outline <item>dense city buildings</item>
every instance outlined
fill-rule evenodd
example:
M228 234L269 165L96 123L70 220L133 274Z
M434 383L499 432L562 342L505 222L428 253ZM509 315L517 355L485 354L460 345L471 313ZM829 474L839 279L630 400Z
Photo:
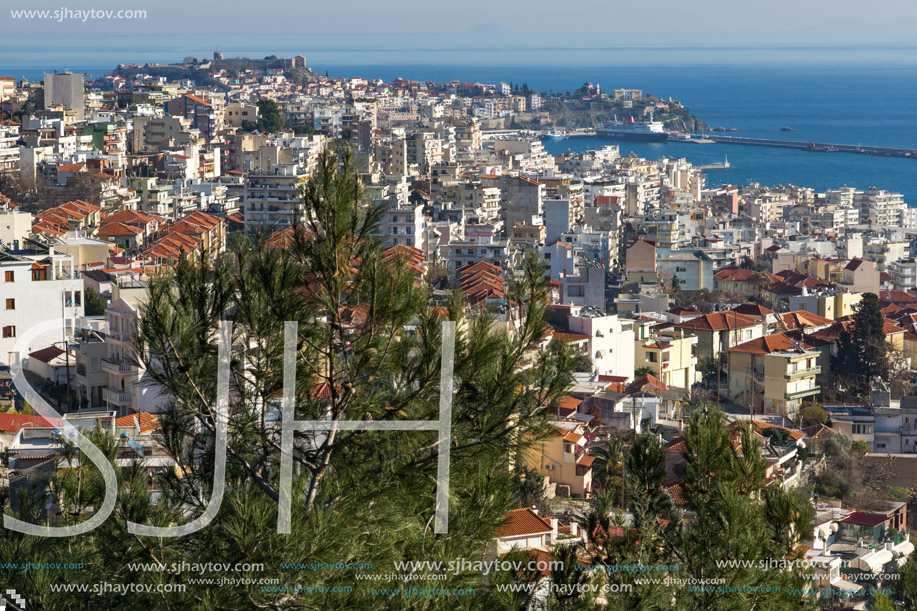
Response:
M760 487L746 489L736 502L759 503L791 490L805 504L834 463L819 436L842 434L852 461L897 457L888 474L917 487L910 465L917 457L917 218L901 195L872 185L821 190L796 185L718 184L716 172L729 164L700 167L683 158L644 159L625 148L630 140L693 139L682 103L635 89L608 89L589 83L571 94L537 91L519 84L335 78L313 72L304 58L227 59L218 51L212 60L189 58L181 65L127 64L93 81L78 73L45 73L43 84L0 78L0 379L7 370L26 371L40 395L68 418L121 436L123 465L132 455L157 458L145 467L151 493L162 494L158 476L199 477L182 460L200 467L203 445L176 461L157 434L172 432L174 407L190 399L169 382L194 380L196 362L179 364L166 381L154 367L180 351L168 342L137 349L145 317L165 315L149 303L237 320L251 314L232 299L246 299L266 317L301 299L314 299L321 274L312 275L287 302L272 301L291 269L316 263L306 256L278 272L268 258L304 241L334 249L325 230L342 210L358 220L336 230L351 251L335 251L332 282L341 292L322 302L308 323L331 334L310 374L326 381L297 391L296 400L342 415L339 399L355 397L354 384L377 384L367 395L434 394L416 377L334 379L332 363L358 367L392 348L405 363L428 353L433 318L451 316L469 346L487 335L530 342L513 363L495 348L487 364L463 367L488 374L493 365L513 388L459 388L483 409L466 417L472 428L491 417L489 401L527 397L497 420L514 434L480 444L490 450L537 433L516 423L537 412L525 401L554 394L534 442L522 452L499 456L500 470L525 481L516 506L493 538L494 550L549 554L563 541L596 543L598 534L621 536L631 547L643 497L622 502L626 492L624 447L658 443L658 492L684 526L704 514L684 458L696 449L698 431L721 431L730 460L760 459ZM786 527L796 557L819 556L819 583L838 586L838 555L877 576L904 563L913 550L902 527L901 505L834 508L829 516L815 498L819 521L813 529ZM66 452L55 422L21 420L5 441L15 471ZM379 322L379 312L396 311L401 298L353 287L391 265L404 272L402 293L418 288L426 309ZM280 386L264 385L243 418L279 450ZM175 266L223 262L226 267L199 275L206 290L173 296L159 284ZM277 346L236 333L232 366L261 367ZM594 150L551 154L550 141L604 133L617 139ZM573 113L586 102L613 114L600 124L557 125L552 114ZM619 516L580 527L584 512L614 498ZM233 401L263 380L261 370L233 382ZM532 377L560 362L571 369L565 383ZM394 399L381 416L357 410L365 423L408 413ZM270 288L258 295L229 274L242 270ZM200 322L198 348L216 342L216 328ZM248 246L265 255L264 268L244 268ZM335 152L346 158L344 177L329 174ZM332 211L322 218L303 201L318 197ZM354 358L363 332L372 336L369 356ZM554 517L531 508L531 499L558 509ZM543 307L544 319L531 326L524 316ZM58 326L35 336L29 330L49 320ZM25 410L24 398L4 394L14 409ZM270 480L277 469L271 462L256 477ZM646 521L665 529L674 514ZM520 297L520 287L537 287L530 301ZM226 280L218 300L208 290ZM296 473L318 469L304 459ZM211 431L205 421L188 438ZM191 273L171 281L192 284Z

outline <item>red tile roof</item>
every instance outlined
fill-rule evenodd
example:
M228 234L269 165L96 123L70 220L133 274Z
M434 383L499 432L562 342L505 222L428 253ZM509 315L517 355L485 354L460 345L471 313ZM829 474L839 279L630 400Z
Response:
M514 537L548 533L553 531L550 523L529 508L514 509L508 513L504 522L498 529L497 534L498 537Z
M38 416L14 413L0 413L0 431L4 431L10 433L18 433L22 428L33 427L58 427L62 426L62 420L57 418L46 418Z
M139 425L140 430L140 434L147 434L154 431L159 430L160 425L158 419L155 415L145 412L137 412L137 413L116 418L115 423L115 427L133 427Z
M784 330L791 330L803 328L820 327L832 324L833 320L802 310L783 313L777 315L777 328Z
M840 521L868 527L874 527L884 523L888 520L888 516L864 512L853 512L841 520Z
M797 350L799 348L805 349L811 347L805 344L800 344L783 333L776 333L758 338L730 348L728 352L734 352L754 354L772 354L777 352Z
M761 325L761 321L736 312L718 312L697 317L673 326L684 329L708 331L716 331L727 330L751 327Z

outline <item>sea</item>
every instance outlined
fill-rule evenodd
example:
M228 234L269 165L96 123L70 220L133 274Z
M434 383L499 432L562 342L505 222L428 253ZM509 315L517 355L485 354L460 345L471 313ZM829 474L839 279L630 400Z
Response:
M459 42L439 46L432 39L406 41L402 39L370 43L297 36L267 38L186 38L152 37L34 40L25 38L0 40L0 76L41 80L43 71L70 69L100 77L120 63L175 62L187 56L206 57L218 49L227 57L304 54L314 71L334 76L421 80L527 84L532 90L570 92L589 82L608 92L617 88L640 89L657 97L678 99L708 125L738 130L731 135L815 142L917 148L917 45L655 45L559 42L530 37L516 46L498 45L486 37L464 46ZM770 185L792 184L821 190L846 186L862 189L876 187L902 193L909 206L917 206L917 159L714 144L620 142L622 155L633 152L644 158L682 157L699 166L729 160L730 169L709 171L707 185L760 183ZM610 141L585 138L544 143L552 154L596 148Z

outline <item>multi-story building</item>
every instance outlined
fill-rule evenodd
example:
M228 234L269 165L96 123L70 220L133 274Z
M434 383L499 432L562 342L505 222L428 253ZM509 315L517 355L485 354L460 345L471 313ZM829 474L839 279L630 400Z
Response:
M510 262L509 239L481 236L473 240L459 241L452 241L443 249L446 253L447 266L453 273L460 268L482 261L503 269L507 269Z
M634 331L631 321L621 319L616 315L607 315L597 310L579 307L571 307L567 320L567 326L570 332L588 337L587 349L594 366L593 373L597 375L608 375L629 378L633 376L635 359L634 344Z
M191 121L191 127L199 131L206 141L210 142L221 127L221 115L214 110L212 104L194 95L186 94L169 101L166 105L166 111L169 115L182 117Z
M70 346L74 353L74 376L73 380L80 407L89 409L105 407L106 403L102 391L108 386L109 378L108 373L102 369L102 361L109 355L109 348L103 332L87 328L80 328L76 332Z
M425 224L422 205L414 206L407 204L402 206L388 208L384 213L376 229L381 236L383 243L388 246L401 245L423 250L423 237Z
M44 109L50 109L59 106L76 112L76 120L83 120L85 111L84 74L75 74L68 72L62 73L44 74Z
M889 269L893 288L898 291L909 291L917 287L917 259L911 258L891 262Z
M3 296L0 302L0 364L10 366L35 351L63 341L67 333L72 333L77 318L83 316L83 284L74 268L72 256L57 253L52 249L38 251L0 251L0 288ZM50 321L60 321L61 328L41 333L32 339L27 346L17 347L17 342L35 326Z
M107 356L101 360L102 371L108 375L107 385L102 388L102 397L108 408L116 412L119 417L140 412L158 413L162 411L167 403L168 397L159 386L152 381L142 364L136 362L134 350L134 330L139 313L137 300L144 298L146 283L127 277L118 278L118 284L112 294L124 296L114 300L106 309L107 332L104 337L108 350Z
M604 311L606 307L606 269L600 262L581 262L576 263L576 274L562 273L559 279L560 289L560 300L561 304L584 306Z
M804 401L820 394L821 389L816 382L816 376L822 372L818 364L819 352L783 333L778 333L760 337L728 349L728 393L729 399L747 407L752 414L759 413L780 415L793 419Z
M18 143L20 137L18 125L7 122L5 123L0 123L0 172L13 172L19 170L20 154L20 149Z
M288 226L302 220L301 187L308 178L300 166L292 164L275 166L269 171L263 171L250 174L247 178L242 205L244 215L246 231L264 230L268 232Z
M673 327L695 334L698 338L697 347L697 355L702 356L709 356L716 357L720 352L749 341L762 337L766 332L767 323L761 320L732 311L727 311L700 316L677 324Z
M906 206L901 195L872 187L864 192L854 192L854 204L859 210L861 222L872 227L900 227L901 212Z
M592 493L592 464L595 458L587 454L586 447L587 443L585 435L586 428L582 422L561 420L552 422L556 429L550 437L533 445L525 454L525 462L528 467L534 469L549 480L549 484L567 489L568 496L586 498Z
M670 329L655 333L650 338L637 341L634 357L634 364L636 369L647 367L652 375L670 388L690 389L696 381L696 368L698 361L696 348L698 340L696 335L686 335L682 329Z

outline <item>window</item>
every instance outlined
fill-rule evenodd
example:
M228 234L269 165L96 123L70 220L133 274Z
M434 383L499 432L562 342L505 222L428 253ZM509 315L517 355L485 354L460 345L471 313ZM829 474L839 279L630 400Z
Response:
M14 280L14 271L10 270L6 270L8 271L5 271L5 281L8 282L13 282Z
M590 471L591 467L589 467L581 465L577 465L576 468L576 475L579 476L584 476Z
M15 310L15 299L11 298L7 298L9 299L6 299L5 308L7 310Z
M646 360L649 362L653 362L653 363L657 362L657 354L654 352L648 352L646 356Z
M564 445L564 452L567 453L572 453L573 451L573 446L571 443L565 442Z
M12 338L16 337L15 326L4 326L2 332L2 336L5 338Z
M100 357L91 357L90 362L90 372L96 372L100 371L100 361L101 361Z

